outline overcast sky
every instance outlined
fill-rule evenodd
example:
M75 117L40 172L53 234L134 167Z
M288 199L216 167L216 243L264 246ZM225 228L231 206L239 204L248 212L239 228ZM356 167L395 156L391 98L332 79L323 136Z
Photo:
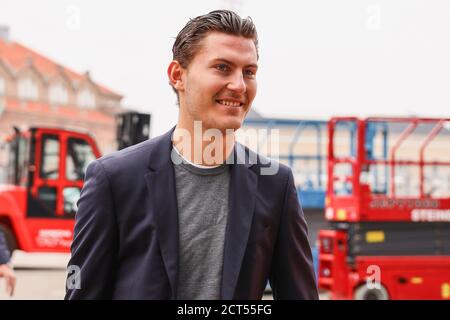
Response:
M272 1L250 0L168 0L164 1L112 0L27 0L0 0L0 24L10 26L10 39L20 42L81 73L90 70L93 79L126 96L123 105L153 113L152 135L160 134L175 124L177 117L176 99L168 84L166 69L171 59L171 48L174 38L189 18L220 8L232 8L242 15L252 17L257 27L260 40L260 56L258 76L258 93L253 105L256 110L266 116L297 118L326 117L333 115L399 115L450 116L450 0L392 0L384 1L350 0Z

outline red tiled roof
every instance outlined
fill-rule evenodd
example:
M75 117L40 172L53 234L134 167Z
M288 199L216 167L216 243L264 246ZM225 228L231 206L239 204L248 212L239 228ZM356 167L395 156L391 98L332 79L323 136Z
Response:
M82 81L87 79L86 75L80 74L60 65L48 58L16 42L7 42L1 39L0 40L0 58L4 60L11 67L16 70L19 70L27 66L31 57L33 65L42 75L49 77L56 75L60 72L60 68L72 81ZM123 97L121 95L102 85L95 83L102 93L119 97Z

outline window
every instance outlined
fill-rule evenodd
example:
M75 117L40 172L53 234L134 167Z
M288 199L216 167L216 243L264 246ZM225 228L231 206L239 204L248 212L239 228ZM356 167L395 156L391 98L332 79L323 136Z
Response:
M37 100L38 98L38 89L37 85L33 79L29 77L22 79L19 81L18 88L18 94L20 99L31 100Z
M66 179L76 181L83 180L85 175L88 164L92 161L95 160L95 156L91 147L87 141L80 139L72 138L68 138L68 146L66 160Z
M58 179L59 175L59 154L60 146L58 138L56 135L44 135L42 141L42 150L40 172L40 177L44 179Z
M111 99L107 99L103 101L103 102L106 107L115 108L113 107L117 107L119 106L119 102L120 101Z
M91 90L85 89L83 89L83 90L79 92L77 98L77 102L80 107L87 108L94 108L95 106L95 97Z
M63 192L64 206L64 213L67 215L75 215L78 209L77 204L77 202L80 197L81 192L80 188L76 187L66 187L68 188L64 188Z
M54 84L50 86L49 93L49 99L51 103L66 105L68 104L68 94L67 90L63 85L58 83L59 84Z
M2 96L6 95L6 86L5 79L2 77L0 77L0 96Z
M12 184L25 186L27 177L27 170L29 146L28 140L17 134L14 139L9 143L9 162L7 170L8 177L8 182Z
M50 217L54 216L56 212L57 200L57 191L55 187L50 187L42 186L44 187L39 187L38 192L38 199L42 207L41 215L39 216L45 216Z

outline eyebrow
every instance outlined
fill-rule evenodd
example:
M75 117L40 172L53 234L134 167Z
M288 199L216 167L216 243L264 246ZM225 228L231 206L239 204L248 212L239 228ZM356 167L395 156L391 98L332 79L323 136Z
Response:
M233 66L236 66L236 64L226 59L221 58L217 58L212 60L213 64L215 62L223 62L229 64ZM246 68L250 67L258 69L258 65L256 64L250 64L245 66Z

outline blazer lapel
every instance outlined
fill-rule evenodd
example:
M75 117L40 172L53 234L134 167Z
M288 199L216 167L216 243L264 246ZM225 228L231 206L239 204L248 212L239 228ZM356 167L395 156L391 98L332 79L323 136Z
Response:
M145 176L147 186L148 190L149 202L148 212L155 216L156 229L162 256L172 291L171 298L175 300L177 286L178 264L178 215L174 169L171 159L172 143L171 138L173 129L155 141L155 145L150 156L149 167L149 171Z
M229 206L228 221L226 231L224 254L224 260L222 280L222 299L233 299L233 297L244 256L248 240L253 217L257 187L258 175L250 169L251 165L242 158L243 145L236 143L234 163L231 167L230 174L230 183Z

